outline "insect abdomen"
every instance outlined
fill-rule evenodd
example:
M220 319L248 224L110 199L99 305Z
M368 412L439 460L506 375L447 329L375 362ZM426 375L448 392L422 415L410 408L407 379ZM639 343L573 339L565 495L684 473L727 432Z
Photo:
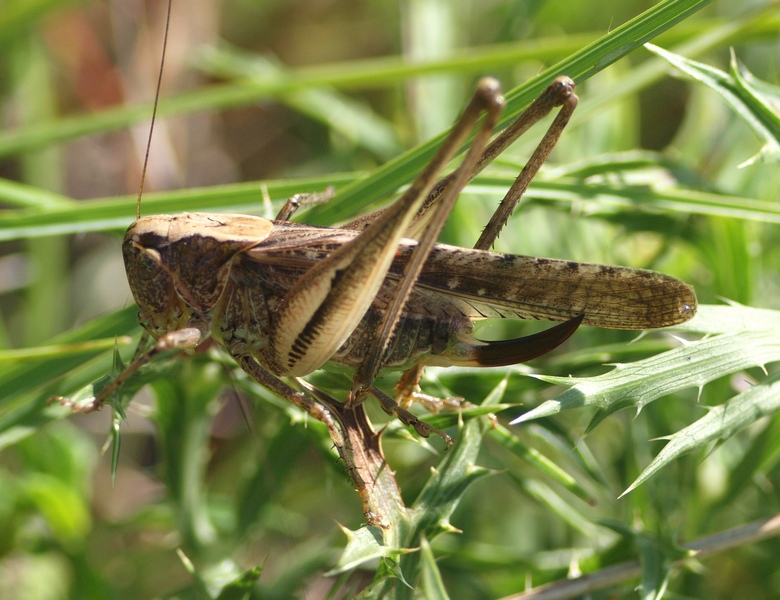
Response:
M440 317L406 314L401 319L387 349L382 367L397 370L405 369L415 364L438 365L453 364L447 355L450 348L457 343L460 336L468 336L472 329L472 323L468 318L448 317ZM360 325L334 356L332 361L345 366L354 367L361 365L367 346L372 341L371 337L382 315L381 311L369 310Z

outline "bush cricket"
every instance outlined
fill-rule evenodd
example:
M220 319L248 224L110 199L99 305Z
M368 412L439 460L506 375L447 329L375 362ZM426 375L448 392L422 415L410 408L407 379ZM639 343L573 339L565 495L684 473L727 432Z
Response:
M489 250L561 134L577 104L573 80L560 76L502 133L489 142L503 104L498 82L488 78L480 81L472 99L431 162L393 205L334 229L289 222L299 203L322 201L323 195L290 199L274 221L247 215L200 213L140 216L140 193L136 221L127 229L122 246L128 280L139 309L139 322L156 341L86 405L71 406L84 412L100 408L134 372L161 352L172 349L192 350L208 338L214 339L251 378L324 423L361 496L368 523L386 525L389 513L382 496L394 482L381 481L385 460L362 406L367 396L377 397L383 409L426 438L433 432L451 444L449 437L406 410L413 399L435 407L435 400L422 394L418 386L424 366L503 366L523 362L546 353L564 342L581 324L620 329L644 329L669 326L685 321L696 312L696 297L691 287L673 277L646 270L495 253ZM529 127L560 106L558 114L472 250L435 243L462 188ZM558 325L532 336L494 342L483 342L471 336L474 321L489 317L564 321ZM353 387L342 403L300 379L331 362L356 370ZM381 369L404 370L395 400L373 386ZM461 163L449 176L438 178L473 130L477 130Z

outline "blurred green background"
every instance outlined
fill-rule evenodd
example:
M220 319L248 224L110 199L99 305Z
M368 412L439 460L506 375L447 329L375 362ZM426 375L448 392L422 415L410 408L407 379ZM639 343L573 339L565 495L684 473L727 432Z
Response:
M154 388L129 406L115 475L110 452L100 453L111 427L110 413L72 416L45 401L51 394L69 394L110 371L114 341L128 361L140 332L120 257L121 232L132 220L164 27L165 1L7 0L0 12L0 88L4 125L0 141L0 593L0 598L210 598L247 568L262 566L260 582L245 593L255 598L352 598L375 577L376 563L328 577L346 540L337 523L356 530L363 521L360 503L321 429L248 384L224 355L212 353L151 366L145 378ZM148 212L211 209L264 212L264 189L276 204L292 193L323 190L332 181L339 191L364 174L447 129L467 101L478 77L493 74L509 91L654 5L637 1L331 0L272 2L175 0L160 110L146 182ZM578 85L580 106L546 170L496 246L501 251L657 269L693 283L702 304L727 299L760 308L780 309L776 162L737 167L759 151L761 142L710 88L673 76L669 65L641 47ZM593 410L572 411L510 430L526 450L539 453L575 479L579 496L494 437L485 440L478 463L496 472L469 487L451 521L459 530L431 541L441 582L418 582L418 598L443 589L456 598L496 598L638 556L658 559L656 583L665 581L674 542L682 543L778 513L778 419L763 419L723 444L681 457L629 495L617 499L663 446L651 439L672 434L704 415L703 405L718 405L766 375L754 367L678 393L643 409L617 412L584 437ZM756 78L778 85L778 3L714 1L652 42L725 71L730 47ZM743 545L672 571L667 598L778 597L777 539ZM583 329L563 349L533 363L534 371L552 375L594 376L609 370L605 365L654 355L678 344L669 334L652 334L630 345L636 333ZM470 246L543 130L536 128L464 194L443 235L448 243ZM442 457L441 443L420 444L392 423L384 449L410 504ZM431 371L426 389L479 402L503 381L503 372ZM498 416L502 423L562 391L522 374L523 367L509 377L503 402L525 404ZM299 220L330 224L382 201L380 194L335 202ZM480 335L497 338L525 332L530 325L486 323ZM635 597L636 577L589 597ZM335 393L349 383L343 375L319 374L311 380ZM643 536L617 535L622 526ZM191 573L176 549L193 561ZM388 420L373 406L376 421Z

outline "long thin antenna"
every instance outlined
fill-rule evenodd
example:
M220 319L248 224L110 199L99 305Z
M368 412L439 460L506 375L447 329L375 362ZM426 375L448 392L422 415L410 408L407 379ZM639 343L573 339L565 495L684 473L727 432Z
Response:
M168 40L168 36L171 14L172 0L168 0L168 4L161 60L157 83L150 129L145 152L137 200L136 219L140 218L141 214L141 200L143 193L145 180L148 164L153 133L159 101L163 72Z

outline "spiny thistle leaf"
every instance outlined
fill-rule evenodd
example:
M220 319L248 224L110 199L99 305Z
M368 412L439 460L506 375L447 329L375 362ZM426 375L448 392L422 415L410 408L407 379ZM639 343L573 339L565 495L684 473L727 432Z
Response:
M544 403L514 420L513 424L556 414L564 410L586 406L593 406L610 412L633 404L639 410L657 398L692 387L701 388L705 383L736 371L780 360L780 338L776 330L725 334L695 342L687 343L683 346L637 362L616 365L613 370L600 376L585 378L571 378L535 375L538 379L571 388L558 397Z
M706 415L687 427L665 438L670 441L624 493L625 495L647 480L670 462L684 454L701 448L711 442L728 439L741 430L762 418L775 412L780 408L780 374L754 386L721 405L713 407L707 407L708 411Z
M631 406L640 410L648 403L667 394L692 387L700 388L708 382L745 369L780 361L780 312L746 307L734 304L730 306L702 306L696 318L676 328L684 331L714 335L640 361L616 365L610 373L588 378L567 378L536 375L539 379L568 387L564 393L517 418L513 423L520 423L581 406L594 406L600 409L589 425L588 431L613 412ZM624 493L628 493L684 453L699 449L714 441L727 439L754 422L780 409L780 376L773 376L718 406L708 407L709 413L689 426L665 438L671 440Z
M695 318L674 327L675 331L713 335L724 333L734 333L772 329L780 331L780 311L749 307L730 301L728 305L699 305Z
M373 559L381 559L386 566L382 570L387 576L377 577L370 589L364 593L365 597L383 598L400 592L401 588L410 589L405 576L409 574L419 574L422 560L419 550L424 539L432 539L445 531L458 531L450 523L449 519L469 486L478 479L490 473L488 469L477 466L476 461L484 436L490 428L488 419L474 419L465 423L458 438L437 469L432 471L430 478L414 503L385 531L373 526L353 531L343 528L348 540L346 547L335 568L330 571L330 575L341 573ZM503 379L494 392L488 395L487 402L497 402L502 395L505 384Z

